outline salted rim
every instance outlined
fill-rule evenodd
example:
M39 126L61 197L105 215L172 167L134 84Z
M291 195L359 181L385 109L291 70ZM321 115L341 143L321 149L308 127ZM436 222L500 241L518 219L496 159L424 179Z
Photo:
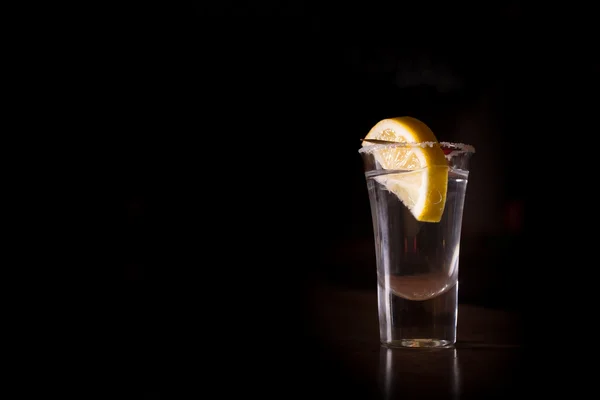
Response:
M426 141L428 142L401 142L390 144L376 144L368 145L364 146L357 151L360 153L370 153L377 150L384 149L400 147L432 147L435 145L445 148L456 149L463 152L471 153L475 153L475 148L470 145L462 143L440 142Z

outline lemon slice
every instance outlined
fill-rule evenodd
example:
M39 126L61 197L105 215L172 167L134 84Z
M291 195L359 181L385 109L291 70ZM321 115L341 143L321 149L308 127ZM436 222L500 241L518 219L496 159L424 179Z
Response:
M448 181L448 163L436 137L428 126L420 120L410 117L398 117L383 120L377 123L364 138L405 143L405 145L391 146L373 146L372 154L383 169L405 171L374 177L376 181L382 184L399 198L417 220L424 222L440 222L445 207ZM373 144L363 140L363 146L368 146Z

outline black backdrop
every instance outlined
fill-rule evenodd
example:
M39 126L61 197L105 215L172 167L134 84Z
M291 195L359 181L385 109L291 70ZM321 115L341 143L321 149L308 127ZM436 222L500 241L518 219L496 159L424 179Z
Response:
M532 320L552 312L538 310L538 280L547 248L568 249L573 237L552 235L546 212L540 211L538 177L544 157L524 153L551 132L569 132L556 127L566 122L547 117L574 105L568 101L596 87L595 65L589 56L590 24L577 24L582 34L554 29L548 10L530 9L518 2L465 6L375 2L368 6L290 2L194 4L192 8L149 4L106 11L114 28L99 40L98 75L93 87L111 99L99 105L99 123L108 131L117 163L107 167L112 179L108 196L117 206L109 219L118 223L108 228L119 247L101 274L109 280L101 308L120 360L115 367L133 396L176 397L175 393L197 394L213 383L224 392L237 385L250 390L268 390L294 383L309 392L318 384L352 393L353 387L331 353L309 333L319 328L305 305L316 286L374 291L374 257L367 195L358 152L359 140L378 119L409 114L428 122L440 140L468 142L476 147L466 202L461 259L461 302L516 311ZM525 333L536 338L539 325L531 321ZM584 101L576 115L585 115L593 102ZM525 234L525 226L534 228L531 236Z

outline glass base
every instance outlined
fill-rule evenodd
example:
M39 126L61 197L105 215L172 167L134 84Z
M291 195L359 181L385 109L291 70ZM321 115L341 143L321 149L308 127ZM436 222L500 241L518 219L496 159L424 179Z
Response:
M454 347L454 343L450 341L446 340L430 339L404 339L402 340L396 340L389 342L384 342L380 343L385 347L392 348L450 348Z

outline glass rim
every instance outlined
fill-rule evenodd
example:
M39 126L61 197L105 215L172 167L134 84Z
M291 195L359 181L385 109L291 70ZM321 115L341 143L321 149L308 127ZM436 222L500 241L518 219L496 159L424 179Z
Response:
M394 148L401 147L432 147L437 145L441 148L449 149L471 154L476 152L474 146L467 144L463 143L447 142L437 142L428 141L424 142L401 142L386 144L372 144L361 147L358 151L360 153L371 153L378 150Z

